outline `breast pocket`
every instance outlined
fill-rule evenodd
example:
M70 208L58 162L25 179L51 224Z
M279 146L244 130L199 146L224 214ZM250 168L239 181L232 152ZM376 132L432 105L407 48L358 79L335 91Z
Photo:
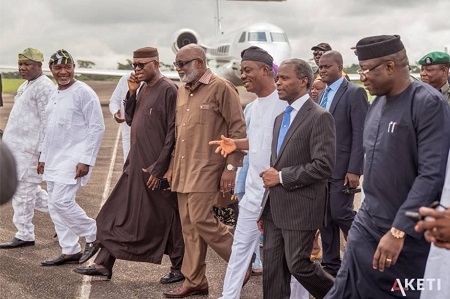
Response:
M199 124L206 125L207 125L211 124L211 120L215 118L215 116L218 112L218 108L216 104L214 103L208 102L204 102L206 103L201 103L198 108L200 109L195 109L197 113L198 114L194 117L194 121Z

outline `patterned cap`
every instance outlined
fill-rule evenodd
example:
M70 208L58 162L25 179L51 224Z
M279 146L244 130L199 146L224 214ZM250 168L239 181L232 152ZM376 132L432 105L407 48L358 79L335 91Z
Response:
M273 58L268 52L263 49L256 46L251 46L241 52L241 56L242 60L241 61L249 60L250 61L258 61L264 63L269 66L273 66Z
M61 49L57 51L52 55L51 56L49 60L49 65L62 64L73 64L74 62L73 58L72 57L69 52L63 49Z
M435 51L427 54L420 59L418 63L423 66L439 64L445 64L450 63L450 55L444 52Z
M29 60L37 62L43 62L44 60L43 54L38 50L33 48L26 48L22 53L18 54L18 61L24 61Z

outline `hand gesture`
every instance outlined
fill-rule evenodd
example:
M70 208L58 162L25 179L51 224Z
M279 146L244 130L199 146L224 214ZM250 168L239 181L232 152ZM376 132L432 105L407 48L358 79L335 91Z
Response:
M125 121L124 117L123 119L121 115L120 108L114 115L114 119L115 119L117 123L123 123Z
M128 86L130 94L131 95L135 94L140 85L140 82L134 72L132 72L129 79L128 80Z
M209 145L218 145L218 146L215 151L215 153L220 153L223 157L227 157L227 155L235 151L236 149L236 144L234 140L230 138L228 138L223 135L221 135L221 140L217 140L211 141L210 140Z

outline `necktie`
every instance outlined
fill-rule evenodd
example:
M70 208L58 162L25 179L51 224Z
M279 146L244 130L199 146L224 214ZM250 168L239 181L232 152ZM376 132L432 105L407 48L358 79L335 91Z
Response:
M278 154L282 144L287 132L290 125L290 114L293 109L293 107L289 105L288 105L285 110L283 117L282 122L279 133L278 139L277 150L277 154Z
M325 110L326 108L326 107L328 99L328 93L330 92L331 88L329 87L328 86L325 90L324 94L321 101L320 106L324 108Z

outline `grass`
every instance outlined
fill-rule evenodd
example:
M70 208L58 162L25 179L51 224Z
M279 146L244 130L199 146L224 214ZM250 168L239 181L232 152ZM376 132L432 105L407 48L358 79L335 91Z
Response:
M17 92L17 90L21 84L26 80L22 79L16 79L2 78L2 93L9 94L13 94Z

